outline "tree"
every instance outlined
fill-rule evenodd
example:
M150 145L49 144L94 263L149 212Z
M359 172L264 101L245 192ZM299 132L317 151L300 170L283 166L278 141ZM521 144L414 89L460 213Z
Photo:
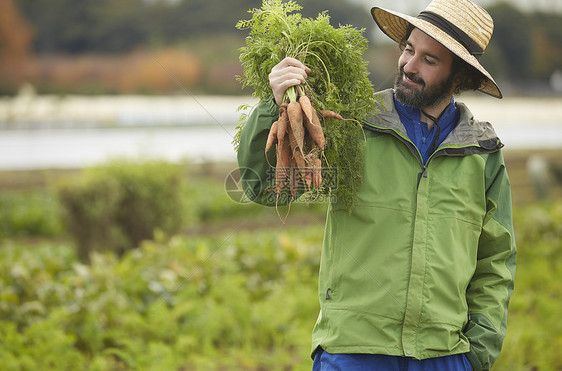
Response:
M549 79L555 71L562 68L562 27L559 26L562 24L562 17L557 14L537 13L532 15L533 28L532 39L533 37L532 66L532 76L544 80Z
M33 47L38 54L125 53L134 48L155 43L160 46L173 44L188 39L236 33L235 25L237 21L248 16L247 10L261 6L261 0L232 0L228 2L221 0L190 0L168 1L126 0L17 0L20 9L38 31ZM303 8L302 15L308 17L315 17L320 11L328 10L334 24L352 24L357 27L366 28L373 27L373 23L367 11L353 4L336 0L297 0Z
M0 80L3 86L0 86L0 91L12 90L15 84L20 81L25 74L25 67L30 52L32 33L30 25L23 19L14 5L13 0L0 0Z
M528 15L521 12L511 5L505 3L501 3L491 7L488 10L494 21L495 26L492 41L492 47L498 49L504 61L505 70L496 71L498 77L507 78L512 81L521 81L530 77L530 70L532 46L532 26Z
M38 31L33 45L35 50L38 54L78 54L102 52L107 53L125 53L134 47L145 43L148 37L145 27L146 19L150 13L148 7L142 0L121 0L117 1L107 0L19 0L18 4L21 10Z

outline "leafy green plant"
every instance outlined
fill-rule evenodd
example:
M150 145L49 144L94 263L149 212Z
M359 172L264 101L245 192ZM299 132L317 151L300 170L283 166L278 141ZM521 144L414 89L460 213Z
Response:
M261 8L249 10L252 19L238 22L237 28L249 31L245 46L240 48L240 60L244 68L244 74L239 79L244 87L251 86L254 90L253 95L260 99L268 99L272 94L268 79L271 69L285 57L292 57L300 60L312 70L305 85L287 89L286 96L287 101L295 102L297 95L308 95L316 111L329 110L337 112L344 117L361 120L377 111L373 86L368 78L367 65L362 56L367 48L367 39L362 36L363 31L348 25L335 28L330 25L327 12L320 13L315 19L303 18L298 11L303 8L294 1L264 0ZM322 190L326 193L334 192L340 201L350 209L361 181L363 137L361 126L352 121L342 122L335 119L325 119L323 125L326 141L323 166L336 168L338 172L337 184ZM249 115L243 112L234 142L234 146L238 149L240 133ZM241 111L249 107L242 106Z
M562 290L558 277L562 276L562 202L558 201L548 205L531 205L514 209L514 222L518 253L514 291L509 306L507 335L500 355L494 368L500 370L525 371L529 370L548 371L562 369L562 357L559 350L562 345L562 324L558 318L561 308L560 301Z
M59 210L56 195L48 190L38 190L34 191L30 190L23 191L15 190L5 190L0 193L0 238L28 236L53 236L60 233L62 227L58 215Z
M310 370L310 332L318 315L317 278L323 232L321 225L302 226L235 232L229 231L214 237L176 235L170 238L158 233L154 240L143 241L137 249L127 251L120 257L109 253L93 252L91 263L87 265L80 262L72 245L64 242L41 242L30 245L17 241L0 241L0 356L3 370L72 369L94 370L177 369L200 370ZM535 205L517 209L514 216L518 253L515 289L509 308L507 336L494 370L535 371L559 370L562 366L560 353L562 326L559 320L561 289L558 278L562 273L562 202L549 205Z
M62 181L58 187L58 192L64 212L66 224L69 232L76 240L80 257L87 260L90 252L99 249L109 249L121 254L128 249L135 247L143 240L152 238L155 229L159 228L166 233L175 233L183 223L183 204L181 194L181 187L183 179L183 171L181 166L158 160L137 161L129 160L114 160L105 164L86 169L78 179Z
M70 244L45 244L29 247L16 243L2 244L0 251L0 352L3 360L9 360L10 369L123 369L257 370L262 369L310 369L308 335L317 315L316 287L313 283L318 270L321 225L308 228L299 228L299 239L293 237L291 231L276 233L270 230L215 237L190 237L178 236L142 242L138 249L128 251L119 259L113 254L93 252L90 264L86 265L79 262ZM30 350L27 344L45 343ZM51 335L52 342L44 340ZM63 359L51 360L56 356Z

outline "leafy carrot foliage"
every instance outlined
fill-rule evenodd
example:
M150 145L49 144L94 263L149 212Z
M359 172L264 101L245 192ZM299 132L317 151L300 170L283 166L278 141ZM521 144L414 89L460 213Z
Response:
M311 69L306 84L299 86L300 92L309 96L315 109L336 111L346 118L361 120L377 111L373 87L368 77L367 64L363 57L369 43L363 35L364 30L359 30L349 25L331 26L328 12L322 12L314 19L302 17L298 11L303 8L294 1L264 0L261 8L249 10L252 19L239 21L236 27L241 30L249 30L246 45L240 48L240 60L244 68L244 74L238 78L244 87L252 87L254 96L259 99L271 99L272 93L269 83L269 74L274 66L286 57L292 57L300 60ZM356 192L361 182L363 139L360 125L352 121L343 122L327 118L322 124L326 135L326 148L323 166L338 169L337 185L324 190L325 193L333 193L348 209L352 206ZM243 113L233 145L238 149L240 132L248 116ZM289 88L286 94L296 94Z

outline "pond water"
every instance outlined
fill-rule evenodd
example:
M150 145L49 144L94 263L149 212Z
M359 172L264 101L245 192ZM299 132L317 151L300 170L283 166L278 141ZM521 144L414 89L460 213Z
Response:
M236 156L232 143L236 123L241 114L235 110L241 104L255 104L254 99L246 97L206 97L202 98L124 97L87 98L81 97L72 102L52 100L50 104L36 98L23 110L12 101L0 101L0 169L13 169L78 168L101 162L111 157L124 156L140 156L166 159L172 161L187 159L194 161L236 161ZM469 97L464 99L476 117L484 117L492 123L507 149L562 148L562 99L537 99L532 102L526 99L505 99L501 101L478 97Z
M187 159L194 161L236 161L230 133L234 133L234 126L228 133L219 127L210 126L208 127L178 128L109 128L105 129L93 128L84 129L42 130L15 130L3 131L0 135L0 169L79 168L100 162L113 157L127 156L164 159L172 161Z

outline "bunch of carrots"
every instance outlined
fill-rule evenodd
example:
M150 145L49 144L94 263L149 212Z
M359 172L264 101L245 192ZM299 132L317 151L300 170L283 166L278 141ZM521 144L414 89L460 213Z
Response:
M363 163L361 135L363 129L360 121L376 112L379 106L376 101L375 95L363 55L368 46L368 40L361 35L363 31L350 26L332 27L327 12L322 12L315 18L305 18L298 12L303 8L292 0L263 0L261 8L250 9L251 19L238 21L236 28L249 31L245 46L240 49L240 60L245 70L240 79L244 87L253 87L253 95L261 100L270 98L272 93L268 75L273 67L285 57L296 58L312 70L305 84L293 86L286 90L277 120L272 126L268 136L265 150L267 161L271 160L274 144L276 158L275 173L272 187L265 191L276 198L275 203L291 204L299 194L305 195L305 200L314 201L325 195L351 210L362 179ZM242 130L249 115L242 114L233 143L238 151ZM354 121L354 125L339 125L342 117ZM252 109L245 105L242 109Z
M269 132L265 149L266 154L276 143L276 165L274 190L278 198L284 188L287 184L293 197L297 193L300 180L304 184L306 191L319 190L322 183L322 157L326 145L326 141L321 123L320 118L333 118L344 120L342 116L335 112L328 110L324 110L319 113L313 106L310 99L307 95L302 94L295 100L283 103L280 107L278 120L273 123Z

